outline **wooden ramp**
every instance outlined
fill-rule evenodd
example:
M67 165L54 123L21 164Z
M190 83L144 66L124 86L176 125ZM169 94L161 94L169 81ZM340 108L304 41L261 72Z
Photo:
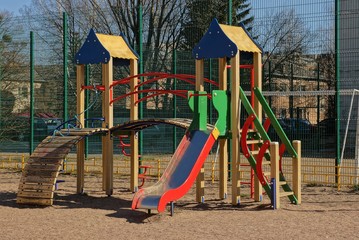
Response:
M17 197L17 203L21 204L42 205L49 206L53 204L53 200L56 181L63 164L63 162L69 152L83 137L95 134L104 133L108 132L109 129L99 128L97 129L78 129L62 130L62 134L66 136L49 136L46 138L39 144L30 157L23 171L19 186Z

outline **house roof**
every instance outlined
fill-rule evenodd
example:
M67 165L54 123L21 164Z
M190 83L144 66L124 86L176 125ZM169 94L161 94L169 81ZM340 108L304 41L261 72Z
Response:
M122 65L128 65L130 59L138 59L137 53L132 49L128 43L126 38L122 34L118 36L111 35L99 34L95 33L93 29L91 29L84 43L80 49L76 54L75 60L77 64L87 64L108 63L110 57L114 57L114 63Z
M213 19L211 23L209 28L200 41L193 49L193 57L197 59L215 58L219 58L226 57L231 58L235 56L238 51L255 52L262 53L262 50L246 30L243 25L238 26L234 26L219 24L217 20Z

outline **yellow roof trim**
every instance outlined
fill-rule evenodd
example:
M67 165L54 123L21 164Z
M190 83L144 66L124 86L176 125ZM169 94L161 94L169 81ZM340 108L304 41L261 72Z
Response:
M123 38L122 36L107 35L103 34L97 34L96 32L96 36L99 40L104 48L109 52L111 57L123 59L138 59L138 58L129 47L126 42Z
M242 27L219 24L220 27L225 34L229 37L231 41L235 43L239 51L254 52L262 53L260 52L262 52L260 48L253 42L253 40Z

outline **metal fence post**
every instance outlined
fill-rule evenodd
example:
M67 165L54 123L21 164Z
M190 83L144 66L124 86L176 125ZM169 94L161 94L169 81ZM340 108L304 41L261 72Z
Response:
M30 155L31 155L34 149L34 81L35 77L34 66L34 34L31 30L30 35L30 134L29 151Z
M68 22L67 13L63 11L63 121L67 121L68 119L68 73L67 75L68 67Z

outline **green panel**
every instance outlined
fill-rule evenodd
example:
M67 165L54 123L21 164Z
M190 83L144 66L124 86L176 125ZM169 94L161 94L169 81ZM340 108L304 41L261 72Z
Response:
M189 129L192 130L199 130L206 131L207 129L207 92L203 91L188 91L188 103L190 107L193 112L193 120Z
M257 98L261 104L263 108L264 111L270 120L271 122L271 124L277 133L282 142L285 144L286 148L286 149L293 157L297 157L297 154L291 143L286 135L283 130L281 126L277 120L275 116L270 107L266 101L264 97L261 93L261 92L258 88L254 88L254 92Z
M218 114L218 118L215 124L220 133L219 137L220 136L225 136L227 131L227 126L228 108L229 110L227 92L223 90L213 90L212 93L212 99L214 108L217 110Z

